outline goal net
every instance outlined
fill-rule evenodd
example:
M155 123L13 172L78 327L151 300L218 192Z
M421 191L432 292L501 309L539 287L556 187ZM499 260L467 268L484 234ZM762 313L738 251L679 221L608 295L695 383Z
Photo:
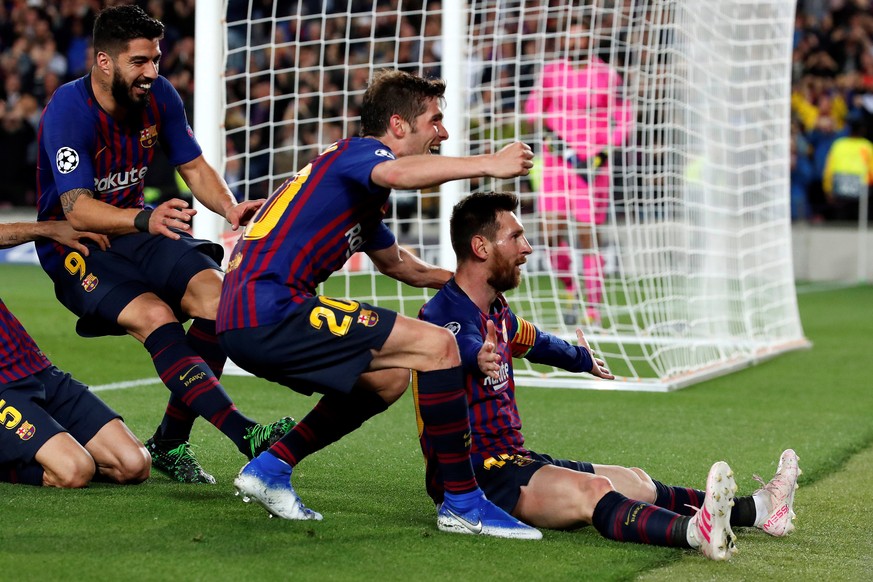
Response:
M527 264L521 287L507 295L515 313L574 343L577 326L618 378L613 383L519 362L515 378L525 385L666 391L743 367L807 344L799 321L793 275L789 206L789 97L795 0L601 0L554 2L511 0L355 0L327 2L227 2L212 11L205 0L198 5L196 131L209 159L223 170L231 188L240 199L264 197L336 139L357 133L361 98L371 73L386 66L448 80L446 122L450 135L441 153L456 156L491 152L516 139L530 144L538 156L533 175L517 179L454 182L432 192L394 192L388 222L400 243L430 262L453 268L447 221L452 206L465 192L507 190L521 194L519 214L534 250ZM413 316L433 292L410 288L379 275L361 252L325 284L324 294L376 303ZM197 235L232 242L233 235L202 219Z

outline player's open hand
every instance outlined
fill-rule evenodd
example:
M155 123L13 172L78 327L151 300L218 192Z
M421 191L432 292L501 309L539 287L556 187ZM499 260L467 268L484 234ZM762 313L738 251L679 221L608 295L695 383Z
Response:
M479 367L483 374L494 379L499 379L500 357L497 353L497 339L496 330L493 322L489 319L486 323L486 338L478 354L477 359Z
M245 201L235 205L228 210L226 214L226 219L231 226L232 230L236 230L241 226L245 226L265 202L265 199L252 200Z
M604 379L613 379L615 378L606 367L605 362L601 359L595 358L588 342L581 329L577 328L576 333L579 345L588 351L591 356L593 363L592 369L588 372L597 377Z
M174 240L179 240L182 236L170 229L175 229L185 231L189 231L191 227L191 218L196 214L196 210L190 207L187 201L179 199L171 199L161 204L154 209L149 219L149 233L157 235L162 235Z
M90 251L83 241L88 240L95 242L101 250L105 250L110 246L109 239L106 235L84 231L77 231L65 220L59 220L57 221L46 221L42 223L43 227L47 229L46 236L56 241L61 244L74 249L84 256L88 256Z
M527 144L520 142L515 142L506 146L493 155L494 165L490 172L490 175L497 178L511 178L529 174L530 170L533 166L533 153L531 149Z

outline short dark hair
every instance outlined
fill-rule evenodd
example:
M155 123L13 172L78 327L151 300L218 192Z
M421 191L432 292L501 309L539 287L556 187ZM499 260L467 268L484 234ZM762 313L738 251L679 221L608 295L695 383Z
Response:
M498 213L503 211L508 212L513 212L519 207L519 198L516 194L509 192L476 192L463 199L454 206L450 220L450 235L452 246L459 264L473 257L470 242L475 235L482 235L491 242L495 239L498 229Z
M131 40L142 38L150 40L162 38L164 33L164 25L158 20L151 17L137 5L110 6L100 12L94 22L93 35L93 44L95 55L99 52L104 52L114 57L124 51Z
M360 135L364 137L370 136L377 137L386 134L391 116L397 114L410 124L414 123L415 119L427 110L427 101L432 98L443 99L446 86L442 79L425 79L403 71L386 69L374 74L363 97Z

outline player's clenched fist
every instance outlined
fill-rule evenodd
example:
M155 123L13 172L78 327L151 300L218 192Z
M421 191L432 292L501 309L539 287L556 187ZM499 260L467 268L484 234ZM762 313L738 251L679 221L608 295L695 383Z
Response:
M533 166L533 153L531 149L527 144L520 142L514 142L504 147L494 155L495 166L489 174L497 178L510 178L518 176L527 175Z

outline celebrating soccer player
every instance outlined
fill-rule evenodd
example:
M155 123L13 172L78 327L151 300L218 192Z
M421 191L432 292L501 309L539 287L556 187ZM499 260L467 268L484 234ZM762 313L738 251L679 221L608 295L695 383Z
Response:
M532 250L515 210L519 204L518 196L510 193L474 194L456 204L450 222L451 242L457 257L457 272L421 310L420 318L450 330L457 338L464 372L472 435L472 459L477 480L489 499L507 512L536 527L568 529L591 523L606 538L660 545L697 548L712 560L729 559L735 550L732 526L756 526L777 537L793 531L793 499L799 469L793 449L784 451L774 478L751 496L734 498L736 487L731 470L725 462L715 463L710 470L705 491L665 485L653 480L641 469L557 459L526 449L516 402L512 358L517 357L607 379L614 378L600 359L594 357L580 329L576 346L543 331L513 313L502 293L520 285L521 267ZM427 465L428 490L437 504L443 503L445 482L436 443L440 437L425 424L420 438Z
M399 246L383 219L391 190L431 187L451 180L488 176L507 178L528 174L533 154L527 145L516 142L493 154L460 158L434 155L434 150L449 137L443 123L442 103L445 87L441 80L427 80L399 71L383 71L373 76L362 101L361 136L344 139L334 144L275 191L243 233L231 254L217 319L220 342L234 362L251 372L308 395L315 391L325 394L314 409L286 436L243 468L235 484L245 500L255 499L273 515L289 519L321 519L321 515L303 505L290 483L292 469L306 456L344 436L398 399L409 384L409 369L416 370L421 417L435 436L434 447L445 478L446 499L437 517L440 530L508 537L539 539L541 532L515 520L486 500L474 479L469 456L469 426L460 357L453 337L444 329L391 311L352 300L318 296L315 290L355 252L365 251L380 272L413 286L440 288L452 273L424 262Z
M51 364L19 322L0 299L0 417L6 430L0 430L0 481L67 488L85 487L96 474L121 484L142 482L149 477L150 459L146 450L117 414L83 384ZM41 223L18 223L0 224L0 249L40 239L51 239L88 257L89 247L82 243L88 239L102 249L109 242L105 236L92 233L77 232L65 221Z
M190 128L178 92L158 72L163 25L134 5L107 8L96 17L93 34L94 64L89 75L60 87L42 114L39 135L39 221L67 220L76 229L108 234L112 244L107 250L94 248L88 257L68 246L47 240L36 243L41 264L53 281L59 301L79 317L77 331L84 336L127 333L144 343L160 376L172 394L163 421L147 444L155 467L184 482L215 483L195 459L187 442L195 417L202 416L224 433L248 458L257 454L294 424L290 417L263 426L241 414L218 381L227 358L218 345L214 326L222 278L220 269L221 247L210 242L192 238L188 232L194 212L184 200L172 199L151 210L144 210L145 179L156 148L160 146L200 202L226 219L234 229L246 223L262 202L237 203L220 175L206 162ZM194 318L186 334L181 321Z

